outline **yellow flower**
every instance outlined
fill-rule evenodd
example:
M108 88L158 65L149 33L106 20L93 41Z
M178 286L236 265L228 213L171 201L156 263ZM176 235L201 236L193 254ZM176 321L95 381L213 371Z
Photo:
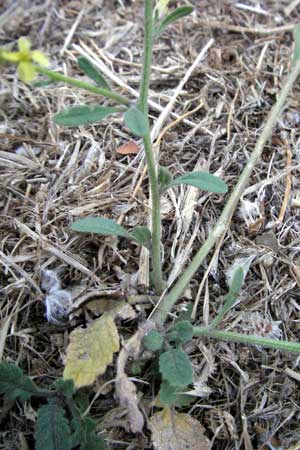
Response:
M18 63L18 73L19 77L23 82L28 83L34 80L36 75L36 71L35 67L33 63L36 63L42 66L48 66L49 62L46 56L41 52L37 50L31 51L31 44L29 40L25 37L21 37L18 41L18 52L11 52L3 50L0 50L0 60L6 61L14 63Z

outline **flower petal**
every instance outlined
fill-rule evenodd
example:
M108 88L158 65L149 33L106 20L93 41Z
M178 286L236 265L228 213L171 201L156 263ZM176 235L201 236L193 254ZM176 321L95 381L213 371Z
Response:
M0 54L1 59L6 61L13 62L18 62L22 60L22 56L21 56L20 52L11 52L3 50Z
M31 43L27 38L23 37L20 37L18 41L18 47L20 52L28 53L29 52L31 47Z
M34 80L36 73L34 66L29 62L21 62L18 66L18 74L20 79L25 83L29 83Z
M31 59L35 62L42 66L46 66L45 67L49 65L49 61L47 57L40 51L38 50L36 50L31 52Z

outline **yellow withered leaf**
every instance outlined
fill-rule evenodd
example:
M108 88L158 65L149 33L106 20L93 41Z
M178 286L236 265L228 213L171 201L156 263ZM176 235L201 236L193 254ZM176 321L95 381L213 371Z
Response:
M66 363L63 375L64 379L73 379L76 388L91 385L96 379L100 375L104 373L107 367L113 361L113 354L119 350L119 338L117 328L111 315L105 313L100 318L96 320L85 329L81 328L75 329L70 335L70 342L67 349Z
M192 450L208 450L212 447L210 441L204 434L205 429L198 421L189 415L184 413L178 413L167 407L162 411L155 414L150 418L150 428L152 432L152 441L156 450L181 450L185 449Z

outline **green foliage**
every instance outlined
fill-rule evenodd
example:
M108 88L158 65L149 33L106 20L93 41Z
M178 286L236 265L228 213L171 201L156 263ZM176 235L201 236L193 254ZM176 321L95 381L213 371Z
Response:
M55 386L56 390L62 393L67 397L65 398L72 398L75 392L75 388L73 380L70 379L66 380L62 379L58 379L52 384Z
M0 394L4 394L9 399L14 400L17 398L24 401L29 400L31 396L46 398L48 402L39 408L37 416L36 428L35 432L36 450L70 450L78 446L82 450L106 450L106 446L103 438L95 434L96 423L88 417L81 417L81 415L86 409L89 403L87 398L81 393L75 393L74 384L72 380L57 379L53 384L54 389L50 390L38 388L29 377L23 374L22 370L15 365L4 362L0 364Z
M150 251L151 247L151 232L147 227L143 226L136 226L130 233L131 238L132 238L138 243L141 245L147 247Z
M219 178L207 172L198 172L196 171L194 172L187 173L179 177L172 180L172 181L165 189L172 186L181 184L190 185L206 191L223 194L227 192L227 186L225 182Z
M181 18L182 18L192 13L194 9L192 6L183 6L178 8L162 19L157 25L155 31L155 36L159 36L168 26Z
M87 218L78 219L72 224L71 229L74 231L85 233L93 233L101 235L110 236L118 236L127 238L132 239L141 245L146 246L149 250L151 247L151 234L150 230L146 227L142 226L138 226L133 229L130 233L124 228L115 221L110 219L99 217L85 217Z
M230 285L229 293L227 294L226 299L231 299L229 300L235 301L242 287L242 285L244 281L244 272L242 267L238 267L235 271L232 278Z
M28 376L24 375L22 370L17 366L13 364L2 362L0 365L0 394L4 394L8 399L13 400L17 398L24 401L27 400L38 392L38 388Z
M108 90L110 90L110 87L105 79L102 75L93 65L88 59L83 56L79 56L77 60L77 62L79 66L85 74L86 75L95 82L98 86Z
M110 219L99 217L87 217L85 218L79 219L74 222L71 227L71 230L86 233L93 233L108 236L118 236L125 237L129 238L130 236L128 232L120 225L115 221Z
M155 330L151 330L145 337L144 335L143 342L142 340L144 346L147 350L156 351L161 349L163 345L164 341L163 337L160 333Z
M107 450L104 439L100 436L96 435L94 431L96 427L96 422L90 418L85 417L81 419L74 418L71 423L71 427L75 432L72 436L72 448L80 446L80 450Z
M193 335L193 326L190 322L186 320L187 321L182 321L177 323L173 326L170 329L170 331L167 336L169 340L174 342L177 344L184 344L192 339Z
M210 326L211 329L216 328L220 324L222 320L229 310L234 304L236 301L237 297L240 292L245 277L243 267L238 267L235 271L232 278L228 294L225 297L225 301L224 305L216 317L212 322Z
M185 386L189 384L193 381L193 371L191 363L186 353L182 349L178 348L176 349L172 349L168 351L161 354L159 360L159 369L163 379L164 380L168 381L170 385L175 386Z
M71 450L72 446L70 426L66 418L64 409L54 400L50 400L49 403L43 406L38 410L38 414L36 426L35 439L36 443L35 450Z
M195 397L185 394L184 395L185 386L180 387L176 387L171 385L166 381L162 381L159 392L159 399L162 403L167 404L171 404L179 407L188 406L193 400L194 402Z
M143 137L147 134L149 133L149 127L147 118L140 109L136 106L132 105L125 113L124 116L125 124L130 130L133 134L139 137Z
M160 189L160 192L162 192L167 189L170 185L172 181L173 178L171 173L170 173L168 169L162 166L159 166L158 169L158 181Z
M84 106L77 106L71 107L61 112L54 115L54 122L59 125L74 127L81 125L85 125L94 123L99 121L112 114L117 113L122 111L122 109L115 107L105 107L96 105L90 106Z

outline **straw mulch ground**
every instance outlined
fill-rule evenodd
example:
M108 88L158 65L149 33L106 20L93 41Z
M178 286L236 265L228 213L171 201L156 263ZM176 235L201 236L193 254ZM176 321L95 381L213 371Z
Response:
M41 286L42 270L56 269L64 289L73 290L77 302L134 298L151 291L147 275L148 255L125 240L115 240L69 232L73 220L88 215L99 215L120 220L125 227L148 224L148 190L141 143L136 141L141 151L136 155L120 155L115 150L133 138L118 117L90 126L71 129L55 126L52 115L68 105L99 102L98 97L58 84L41 87L29 87L19 82L12 67L1 67L0 92L1 245L0 250L1 324L0 355L4 360L15 362L38 383L46 384L61 376L69 332L79 325L85 325L98 315L95 303L78 308L64 326L48 323L45 317L44 293ZM171 115L156 131L160 163L177 175L194 170L208 170L221 176L232 190L259 136L266 117L280 90L285 74L289 71L293 46L292 25L300 21L300 7L290 0L274 1L249 2L192 0L196 10L192 16L169 28L155 45L150 100L150 113L154 123L174 95L175 90L205 45L213 38L202 60L190 75L176 99ZM198 303L195 323L204 323L216 314L226 293L226 274L239 257L250 265L239 303L228 315L222 327L231 330L299 341L300 279L300 242L299 123L300 86L296 85L258 165L220 248L205 261L174 311L178 315L183 305ZM282 352L198 339L186 347L194 366L199 396L193 405L185 410L201 422L215 449L300 449L300 429L299 358ZM142 42L142 2L125 0L76 1L50 0L24 0L20 2L6 1L0 8L0 45L15 44L19 36L29 36L35 48L42 49L49 57L52 67L68 75L83 77L75 62L79 53L88 55L107 67L106 77L119 92L127 93L127 86L138 92ZM209 233L224 205L227 196L211 195L182 186L169 192L163 199L163 241L166 276L170 282L176 278ZM106 438L110 449L152 449L150 432L135 436L124 429L125 420L111 389L107 389L94 403L91 410ZM33 449L33 427L36 415L35 404L2 404L0 449ZM135 318L118 323L120 335L127 339L151 310L151 302L133 305ZM158 387L147 369L141 378L149 384L139 383L142 407L147 418ZM101 381L113 380L116 372L112 364Z

